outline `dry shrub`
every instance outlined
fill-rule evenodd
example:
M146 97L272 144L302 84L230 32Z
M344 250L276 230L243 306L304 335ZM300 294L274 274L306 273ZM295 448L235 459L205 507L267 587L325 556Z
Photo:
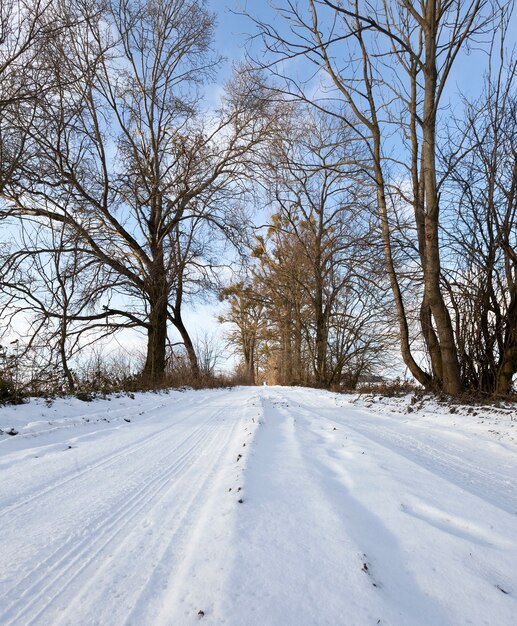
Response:
M413 381L403 380L397 378L396 380L367 383L362 384L354 390L350 390L351 393L380 395L387 397L395 397L404 395L422 390L422 387Z

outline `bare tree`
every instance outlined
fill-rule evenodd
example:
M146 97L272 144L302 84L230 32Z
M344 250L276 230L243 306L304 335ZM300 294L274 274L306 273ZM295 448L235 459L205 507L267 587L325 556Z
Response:
M486 393L508 394L512 388L512 379L517 370L517 258L516 254L517 180L517 133L515 88L516 60L507 59L504 45L507 22L503 20L500 38L493 43L499 45L499 56L493 55L490 73L487 77L484 92L475 101L466 103L466 115L457 121L455 133L451 133L449 146L443 151L442 166L445 175L442 195L445 208L444 235L455 262L448 267L445 278L455 317L456 332L463 378L468 386Z
M220 293L221 300L229 303L230 307L227 313L220 316L219 322L232 324L233 328L227 335L230 342L236 348L242 359L246 378L249 384L255 384L257 378L258 356L261 344L264 340L264 333L267 322L263 298L257 289L257 285L250 284L240 281L222 289Z
M271 166L270 189L271 204L275 213L268 237L276 236L274 254L284 267L280 269L273 259L269 260L270 271L281 272L289 266L290 280L299 296L293 300L293 309L289 316L298 321L299 330L303 333L312 366L311 377L318 386L328 386L336 373L335 367L345 356L336 353L347 343L338 341L336 334L333 338L334 363L329 358L330 342L337 320L345 321L345 317L339 313L345 292L355 290L362 281L362 290L367 291L367 284L363 279L369 267L375 269L373 233L377 222L372 216L370 202L372 187L362 168L357 166L359 160L357 144L350 142L350 130L319 114L298 109L296 117L300 127L275 144ZM285 284L275 276L271 282ZM267 257L262 255L263 264ZM285 291L281 298L286 299Z
M369 170L376 186L385 260L398 317L402 356L411 373L424 385L441 387L454 395L463 389L453 326L441 284L440 238L440 188L436 165L441 106L454 63L467 43L493 27L491 6L482 0L441 2L430 0L416 4L404 1L394 3L320 0L309 0L304 4L290 3L280 8L280 14L287 18L287 29L254 21L270 54L267 63L277 79L278 89L306 102L350 125L369 150ZM393 243L394 233L391 205L394 192L413 209L422 288L420 315L421 331L432 367L431 372L425 372L412 355L410 330L400 273L396 265ZM305 80L284 74L278 61L301 56L311 61L321 79L320 88L310 76ZM404 176L411 181L410 187L392 184ZM396 147L399 156L391 156Z
M292 127L275 138L271 145L263 182L266 193L264 200L272 213L269 226L257 237L252 252L255 261L249 282L231 286L233 320L241 331L234 339L241 346L257 344L258 329L270 362L265 365L267 377L283 384L306 383L324 387L339 385L347 378L349 385L374 362L369 359L384 344L379 334L380 304L386 292L378 270L381 264L380 249L375 245L378 222L371 210L372 186L362 167L358 167L358 144L350 141L350 130L325 116L300 106L292 108ZM243 329L250 329L251 342L243 339ZM251 358L246 361L251 368Z
M214 377L219 360L220 362L222 349L217 336L213 333L205 332L196 337L196 353L198 356L201 374L206 378L210 378Z
M37 122L30 131L30 153L16 179L8 183L2 193L7 203L6 216L31 216L44 226L59 230L64 224L106 289L95 294L101 310L91 313L90 320L103 316L115 325L126 323L138 327L147 334L147 355L142 377L151 382L160 382L165 370L168 321L172 322L181 333L194 371L198 370L195 352L180 314L198 226L206 223L226 234L238 224L229 210L242 182L248 175L252 149L267 133L272 118L263 114L267 104L241 79L231 85L223 105L209 118L201 113L202 89L220 60L211 51L213 16L199 0L160 2L125 1L90 7L73 34L54 41L55 72L62 78L60 91L40 103Z
M98 266L89 256L84 254L80 243L63 223L61 230L44 228L25 217L17 229L11 224L8 231L11 239L9 243L5 242L0 259L0 285L4 294L0 305L0 313L4 326L1 333L15 332L20 338L20 354L30 355L39 362L39 370L59 370L63 375L69 389L73 390L76 382L70 364L71 359L76 360L82 350L124 328L135 327L130 320L121 320L119 325L109 323L105 311L98 311L98 299L110 286L106 284L104 274L98 272Z

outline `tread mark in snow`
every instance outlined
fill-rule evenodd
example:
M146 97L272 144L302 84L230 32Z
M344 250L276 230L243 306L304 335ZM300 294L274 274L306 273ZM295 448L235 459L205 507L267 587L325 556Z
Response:
M174 463L168 466L164 472L157 472L150 481L135 491L122 508L103 519L96 532L86 536L63 552L61 546L36 568L37 574L27 587L28 577L18 582L18 589L30 590L34 595L24 603L15 587L11 591L16 599L8 606L2 617L9 615L10 623L19 623L20 618L35 608L37 612L31 615L31 619L35 620L42 614L46 607L56 600L61 590L60 581L69 574L69 582L76 578L117 535L130 525L133 518L148 505L165 487L172 477L194 464L196 457L191 455L196 448L210 437L215 430L215 415L194 430L176 449L170 451L168 456L172 458L178 449L183 449L182 454L174 459ZM46 604L38 608L38 602L46 595ZM113 458L117 458L122 455L116 454ZM70 576L73 567L75 572ZM209 424L212 428L206 429ZM160 430L156 435L164 431Z

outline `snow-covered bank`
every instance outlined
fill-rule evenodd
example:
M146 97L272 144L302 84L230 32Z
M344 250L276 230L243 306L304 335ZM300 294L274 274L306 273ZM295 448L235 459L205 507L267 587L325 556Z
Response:
M507 412L449 411L449 407L418 407L408 399L387 402L295 388L240 388L233 390L192 391L137 395L85 403L71 399L0 408L0 430L17 429L18 436L0 435L0 624L188 625L196 623L236 625L403 625L514 624L517 607L517 451L513 430L515 416Z

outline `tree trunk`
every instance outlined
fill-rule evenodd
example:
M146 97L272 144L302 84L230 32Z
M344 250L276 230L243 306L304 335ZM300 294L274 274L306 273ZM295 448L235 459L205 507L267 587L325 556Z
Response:
M152 385L158 385L162 383L165 374L167 332L168 308L167 292L165 284L165 279L158 281L159 286L149 298L150 310L148 325L147 352L145 365L141 376L144 383Z
M183 323L180 311L175 311L173 323L180 334L189 360L192 375L196 378L200 376L199 364L193 343L187 330Z
M249 356L249 360L246 364L248 381L250 385L255 385L256 381L256 371L254 353L254 348L251 348L250 354Z
M299 307L295 307L297 308L294 321L293 355L293 372L294 382L300 385L303 381L302 368L302 357L301 353L302 341L302 334L301 321Z
M438 386L442 385L443 377L443 372L442 357L439 342L432 324L432 316L431 309L424 296L420 310L420 323L424 339L431 362L434 383Z
M497 376L496 391L496 395L506 395L511 394L513 377L517 371L517 297L514 295L509 306L507 316L507 328L504 348Z
M512 343L505 351L501 367L498 373L496 389L496 394L504 396L510 394L512 390L512 384L513 378L517 370L517 337L515 337Z
M328 383L327 379L326 364L327 340L327 335L326 322L324 314L320 309L316 313L316 372L316 385L319 387L325 387Z
M315 370L316 374L316 385L319 387L326 387L328 383L327 378L327 345L328 327L326 311L326 304L324 301L324 294L322 258L322 213L320 210L318 230L316 234L314 268L315 292L313 303L314 307L314 315L316 330L315 344L316 364Z
M437 67L436 63L437 51L436 45L438 22L436 2L430 0L426 7L425 42L425 58L424 73L425 81L422 155L422 169L425 203L424 230L425 241L424 268L424 301L428 303L435 323L440 347L443 376L442 381L444 392L457 396L462 390L458 359L451 318L443 298L440 287L439 214L439 201L435 161L436 157L436 119Z
M246 379L249 384L254 385L255 383L256 372L255 361L255 343L256 339L249 330L245 331L241 331L242 345L245 373Z
M60 331L59 352L63 371L66 378L69 392L75 392L75 381L72 373L68 365L68 361L66 349L67 329L67 322L66 311L65 311L62 318Z
M392 249L390 228L385 190L385 183L381 165L380 131L376 122L372 130L374 142L373 151L373 158L378 205L380 213L384 256L391 289L394 298L397 317L399 325L401 354L404 362L415 379L426 388L430 387L432 382L431 377L421 369L414 359L411 349L408 323L402 295L395 268Z

